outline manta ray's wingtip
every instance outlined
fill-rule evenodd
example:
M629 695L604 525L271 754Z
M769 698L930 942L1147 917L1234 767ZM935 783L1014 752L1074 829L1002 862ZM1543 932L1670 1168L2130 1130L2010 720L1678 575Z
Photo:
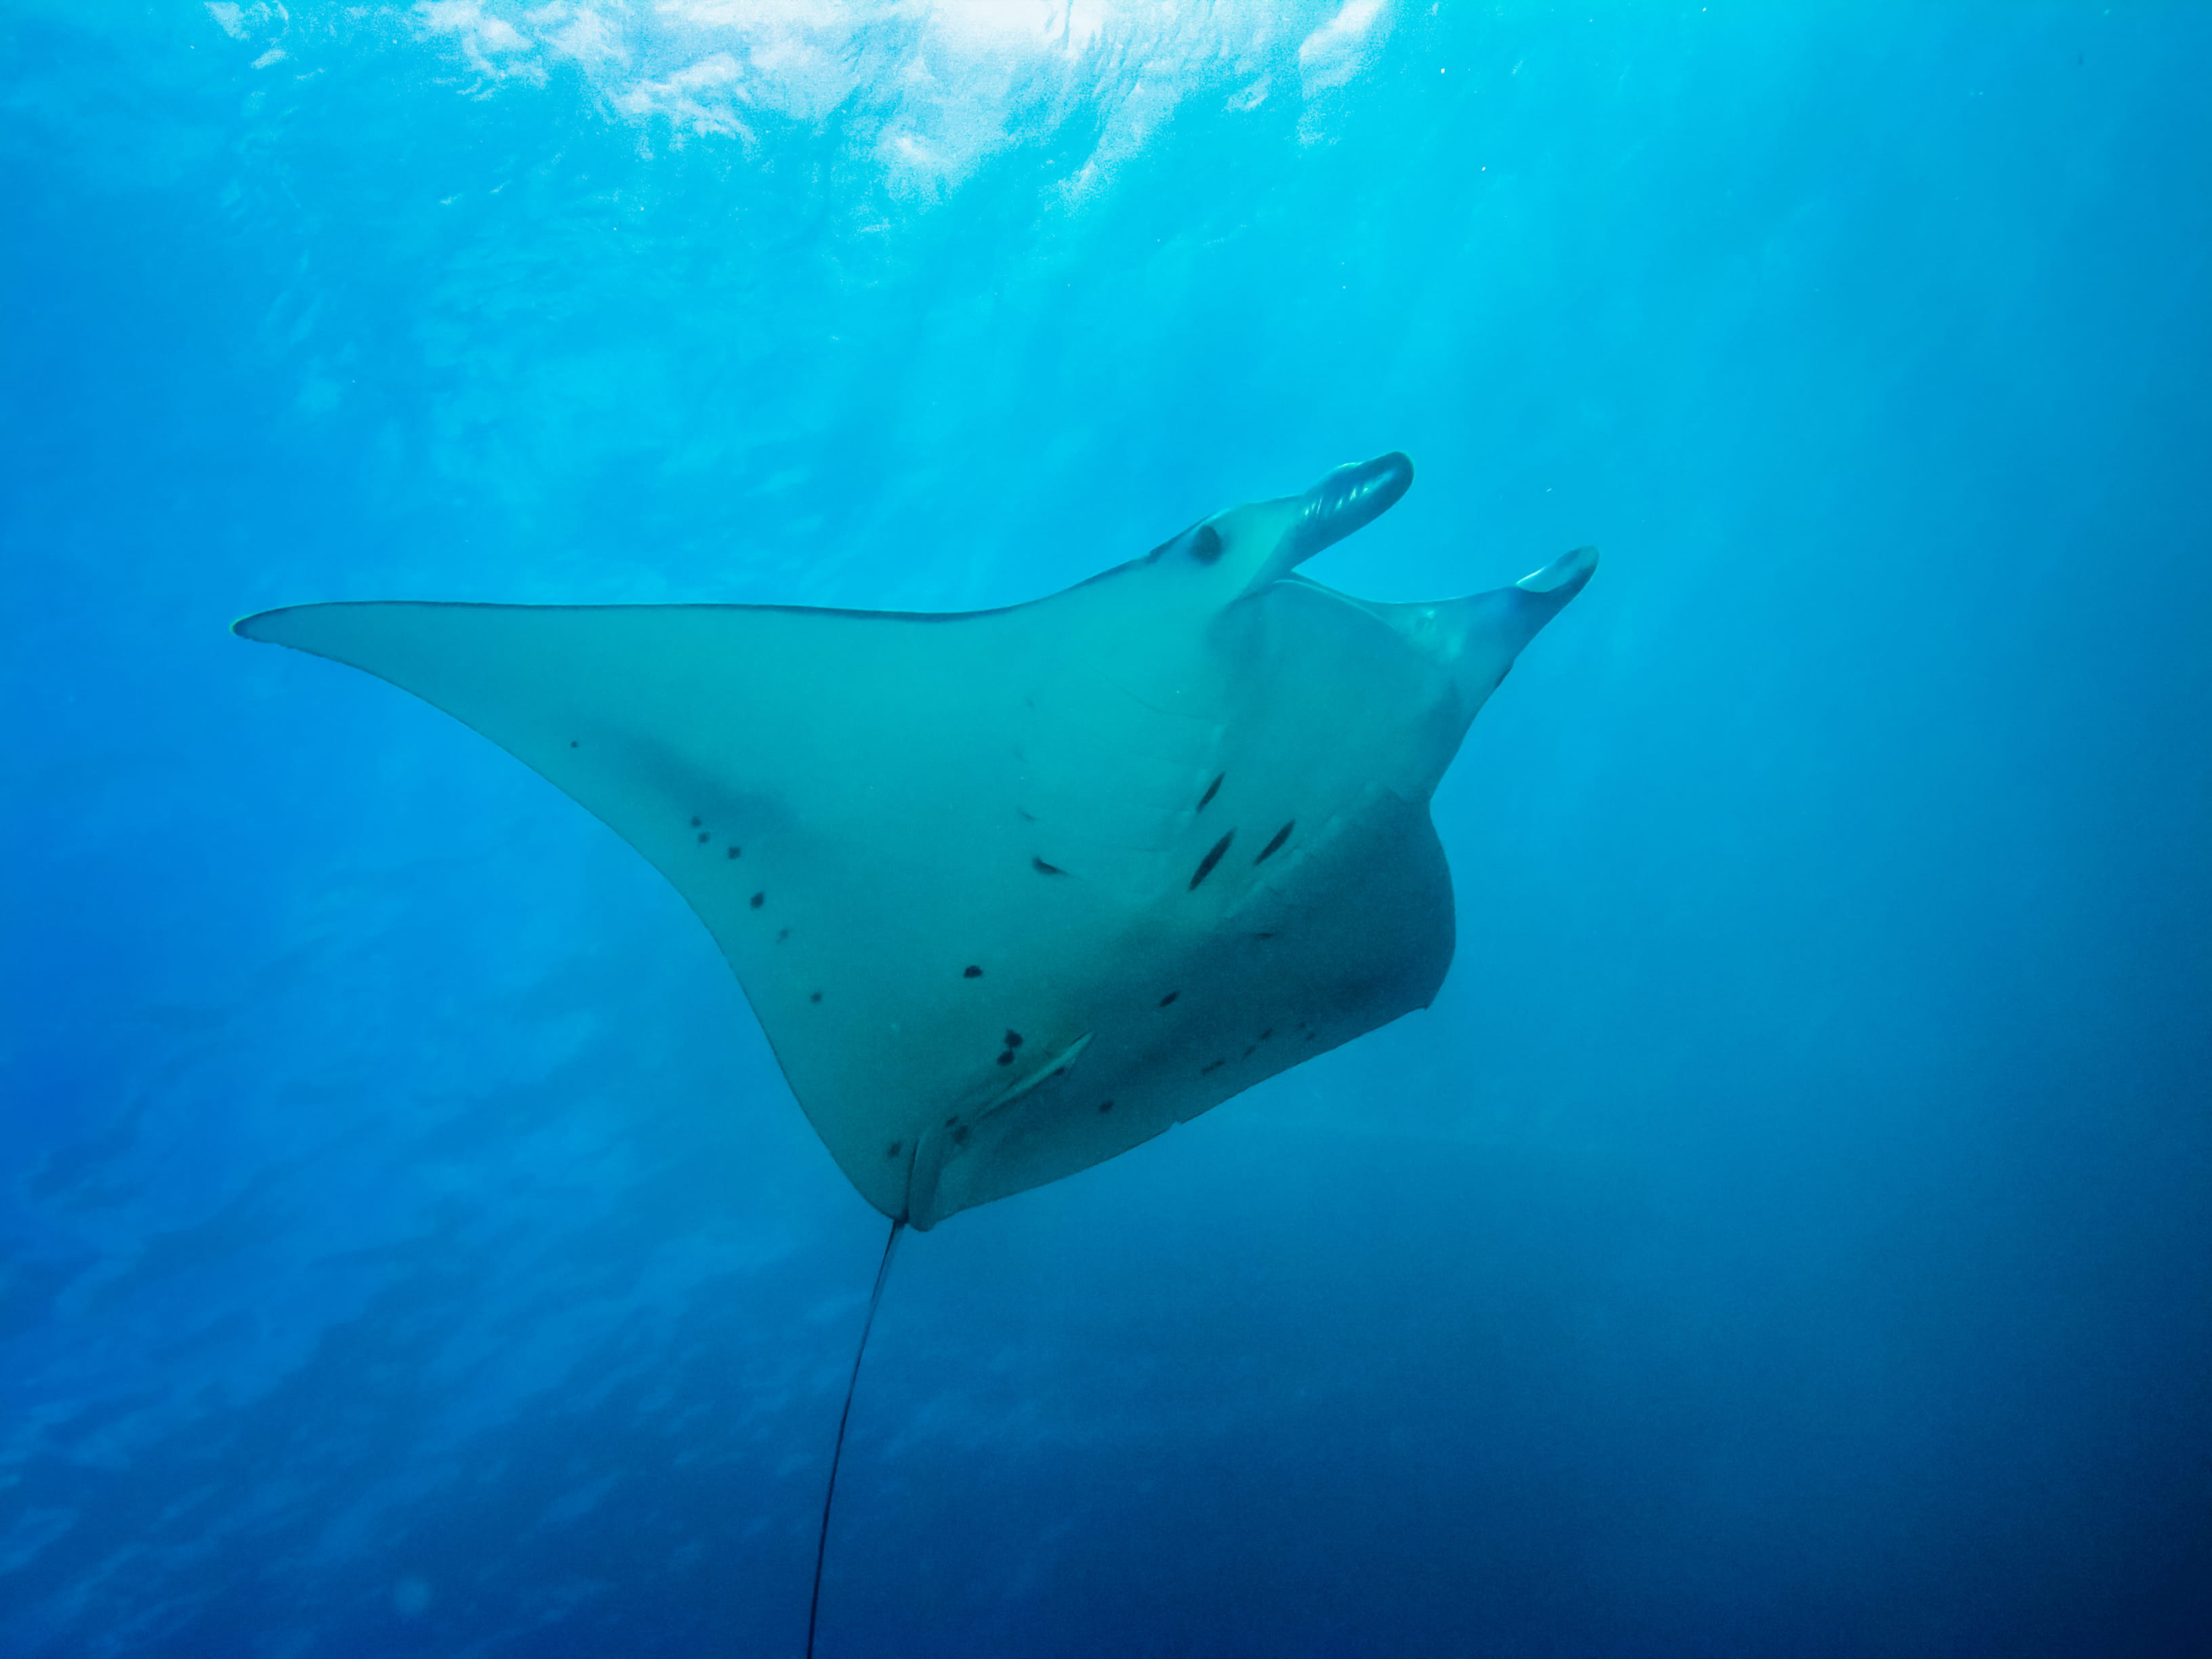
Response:
M1598 550L1594 546L1583 546L1570 550L1514 584L1519 589L1534 594L1559 594L1562 605L1588 582L1598 562Z
M231 623L229 631L240 638L258 641L266 641L270 637L268 624L284 612L282 609L260 611L239 617Z
M240 617L231 624L230 630L235 636L250 641L300 647L299 626L328 614L374 608L337 603L327 603L276 607Z

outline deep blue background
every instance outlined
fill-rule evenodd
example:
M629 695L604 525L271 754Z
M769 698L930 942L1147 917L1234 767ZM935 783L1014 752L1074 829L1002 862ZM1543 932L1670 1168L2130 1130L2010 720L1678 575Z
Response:
M1436 805L1460 895L1461 955L1438 1004L1085 1176L964 1215L903 1247L855 1408L823 1601L823 1655L2203 1654L2212 1642L2212 11L2186 6L1404 6L1306 46L1330 9L1105 14L1088 49L967 13L782 8L753 32L607 3L610 54L545 44L586 9L119 6L4 0L0 848L0 1649L13 1656L795 1653L830 1433L882 1229L812 1139L707 935L642 860L481 738L367 677L228 637L234 615L316 599L753 599L947 609L1030 598L1131 556L1196 516L1393 447L1418 459L1414 492L1316 574L1383 599L1492 587L1584 541L1607 562L1484 714Z

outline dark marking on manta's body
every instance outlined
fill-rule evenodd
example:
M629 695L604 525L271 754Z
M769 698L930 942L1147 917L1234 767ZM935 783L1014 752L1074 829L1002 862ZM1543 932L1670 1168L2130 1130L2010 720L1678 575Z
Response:
M1225 772L1218 775L1207 787L1197 805L1196 811L1202 811L1215 797L1225 778Z
M1255 866L1264 861L1284 845L1290 836L1295 825L1295 818L1284 825L1267 843L1254 860Z
M1037 872L1049 876L1060 876L1066 874L1066 871L1046 861L1040 857L1032 856L1032 866Z
M764 891L756 891L750 899L750 907L756 909L763 907L765 898Z
M1178 546L1188 543L1190 556L1200 564L1212 564L1220 557L1224 544L1220 532L1211 523L1201 523L1157 546L1146 556L1143 562L1152 563Z
M981 977L983 970L979 965L971 964L965 967L963 971L963 977L969 979Z
M1227 850L1234 837L1236 832L1232 830L1223 836L1202 858L1188 884L1188 890L1194 890L1213 870Z
M733 860L739 858L742 854L742 848L733 844L727 847L726 850L726 859Z
M1200 1076L1208 1074L1222 1066L1225 1062L1220 1059L1217 1059L1200 1068Z
M1164 1009L1174 1003L1179 996L1179 991L1170 991L1160 999L1158 1006Z

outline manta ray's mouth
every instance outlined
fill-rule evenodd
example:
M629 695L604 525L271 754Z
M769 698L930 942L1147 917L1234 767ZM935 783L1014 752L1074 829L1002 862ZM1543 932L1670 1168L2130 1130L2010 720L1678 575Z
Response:
M1410 459L1401 452L1391 452L1364 463L1347 464L1329 472L1305 494L1304 507L1293 533L1297 561L1303 561L1364 526L1395 504L1411 485L1413 470Z

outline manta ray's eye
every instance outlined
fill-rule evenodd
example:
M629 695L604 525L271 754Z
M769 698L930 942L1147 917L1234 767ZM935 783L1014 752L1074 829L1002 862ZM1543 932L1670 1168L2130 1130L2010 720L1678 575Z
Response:
M1202 563L1211 563L1218 558L1222 550L1222 541L1218 532L1210 523L1199 526L1191 537L1191 556Z

